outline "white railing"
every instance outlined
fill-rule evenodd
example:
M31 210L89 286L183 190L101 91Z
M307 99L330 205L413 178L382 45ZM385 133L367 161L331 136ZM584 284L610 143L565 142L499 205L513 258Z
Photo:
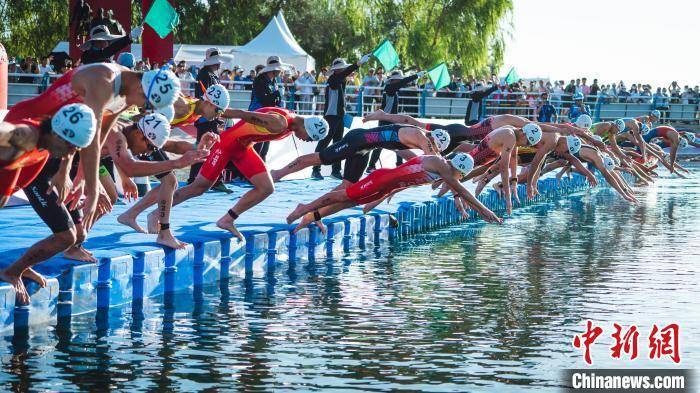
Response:
M626 97L625 102L619 102L619 97L599 96L587 96L584 101L590 108L592 117L597 121L626 117L635 117L649 114L654 109L659 109L662 113L662 122L698 125L700 116L697 103L680 104L670 97L668 108L655 106L653 97L643 96L634 96ZM469 92L437 92L414 88L403 88L399 94L399 112L424 117L464 119L469 101ZM500 114L515 114L531 119L536 119L537 102L540 93L497 93L483 100L481 117ZM302 85L280 83L278 87L282 95L283 106L303 114L323 114L325 109L325 85ZM35 96L61 75L53 74L42 75L34 74L8 74L8 102L10 106L21 100ZM346 86L346 112L351 115L361 115L381 107L381 87ZM232 108L247 109L251 99L252 81L221 81L229 90ZM550 102L555 108L560 121L569 121L567 115L572 103L568 94L550 93ZM197 82L191 79L181 80L183 92L192 96Z

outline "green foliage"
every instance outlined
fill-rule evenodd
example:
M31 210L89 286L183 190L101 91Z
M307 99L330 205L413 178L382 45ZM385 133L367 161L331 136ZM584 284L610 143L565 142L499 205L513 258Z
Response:
M0 40L5 47L9 56L17 56L22 57L48 55L59 41L66 40L68 33L68 5L66 0L61 1L55 0L0 0Z
M177 0L180 23L175 33L176 43L242 45L259 33L278 10L283 10L291 30L302 47L315 57L319 66L328 64L336 57L344 57L351 61L372 50L385 39L391 40L402 60L401 68L417 67L426 69L444 61L454 73L485 74L500 66L503 60L504 44L503 36L507 21L506 17L512 8L512 0L230 0ZM3 33L1 38L11 55L30 55L48 53L58 41L67 39L68 10L66 0L0 0L0 21ZM132 23L141 24L140 1L134 1Z

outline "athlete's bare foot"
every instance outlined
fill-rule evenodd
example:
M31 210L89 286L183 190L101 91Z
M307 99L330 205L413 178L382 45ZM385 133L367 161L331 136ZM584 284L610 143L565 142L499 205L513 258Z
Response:
M278 176L279 170L270 170L270 174L272 179L273 179L273 182L278 182L281 178L281 176Z
M379 117L385 114L385 112L381 109L377 109L376 111L371 113L364 116L362 121L365 122L376 120L378 120L378 116Z
M220 228L228 231L238 238L240 241L244 241L244 237L237 229L234 223L232 218L227 214L219 219L216 223L216 226Z
M186 245L178 240L174 237L169 229L165 229L160 231L157 238L156 243L175 249L183 249Z
M502 182L498 182L500 183L497 183L492 186L495 191L497 192L499 199L503 197L503 186Z
M146 231L137 223L136 218L137 217L126 214L129 212L124 212L126 213L123 213L117 217L117 221L121 224L128 226L135 230L137 232L142 233L146 233Z
M82 251L91 256L93 256L93 253L90 251L84 248L82 244L80 244L76 246L79 247Z
M299 224L295 228L292 233L296 233L300 230L304 228L313 222L315 223L322 233L323 235L327 235L327 229L325 225L320 221L314 221L313 213L309 213L304 215Z
M157 214L157 210L155 210L147 215L147 230L149 234L158 234L159 232L159 222Z
M28 293L22 281L20 276L16 276L8 274L5 269L4 271L0 271L0 281L4 281L12 285L16 292L16 302L20 304L30 304L30 298Z
M92 253L89 252L80 245L76 245L63 252L63 256L68 259L86 262L97 263L97 259L93 257Z
M305 206L304 204L298 204L296 208L288 215L287 219L287 223L290 224L297 220L297 219L301 218L303 210L304 210Z
M46 288L47 282L45 278L40 274L31 268L28 268L23 272L22 277L34 281L42 288Z
M517 183L512 183L511 192L512 197L513 195L514 201L518 204L520 204L521 203L519 198L518 191Z
M484 181L479 181L477 184L474 195L477 196L482 192L487 183Z

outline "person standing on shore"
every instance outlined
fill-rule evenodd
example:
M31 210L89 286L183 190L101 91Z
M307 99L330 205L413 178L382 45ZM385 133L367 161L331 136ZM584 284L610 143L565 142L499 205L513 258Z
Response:
M329 136L319 141L315 150L317 152L324 150L331 142L335 143L342 139L344 131L345 99L346 81L348 76L354 72L371 58L371 54L366 54L354 64L348 64L343 58L337 58L333 61L328 74L328 79L325 94L325 104L326 108L324 117L329 125ZM331 176L337 179L342 179L341 168L340 162L333 164ZM320 180L323 179L319 166L314 166L312 173L312 178Z
M421 71L409 76L404 77L402 71L398 70L394 70L390 74L386 81L382 96L382 109L385 113L392 114L397 114L399 105L399 91L421 77L425 75L425 71ZM377 148L372 152L367 171L370 172L374 170L381 154L382 148ZM396 166L403 164L403 159L397 154L396 159ZM379 121L380 126L391 124L391 123L384 121Z
M267 60L266 65L258 74L254 79L251 97L251 101L248 108L249 111L254 111L263 107L281 107L282 100L281 93L278 88L276 82L284 67L279 56L270 56ZM264 161L269 149L269 140L255 144L254 148Z

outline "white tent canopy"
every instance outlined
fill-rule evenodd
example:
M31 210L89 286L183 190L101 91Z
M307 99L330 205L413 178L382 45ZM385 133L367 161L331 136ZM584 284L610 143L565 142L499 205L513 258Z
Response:
M233 69L234 65L240 65L245 71L253 69L260 64L264 65L268 57L274 55L280 56L282 62L293 65L297 70L311 70L315 68L315 59L311 56L301 47L292 34L281 11L273 17L263 31L244 46L220 45L209 45L175 44L173 50L175 61L185 60L188 65L198 65L204 60L206 49L217 46L221 51L224 62L222 69ZM142 52L142 44L131 44L131 52L137 60L141 60ZM53 52L69 52L68 42L62 41L56 45Z
M217 47L220 49L223 62L222 69L232 69L235 63L233 52L236 46L208 45L178 44L173 45L173 52L175 61L185 60L188 65L198 65L204 60L206 49L213 47ZM131 44L131 52L137 60L141 60L142 54L142 44ZM56 52L64 52L69 53L69 44L65 40L57 44L53 51Z
M282 62L293 65L298 70L311 70L315 68L315 59L306 52L298 43L292 35L281 11L278 15L272 18L263 31L245 45L236 48L233 53L236 59L236 63L245 69L251 69L260 64L265 64L268 57L274 55L280 56Z

